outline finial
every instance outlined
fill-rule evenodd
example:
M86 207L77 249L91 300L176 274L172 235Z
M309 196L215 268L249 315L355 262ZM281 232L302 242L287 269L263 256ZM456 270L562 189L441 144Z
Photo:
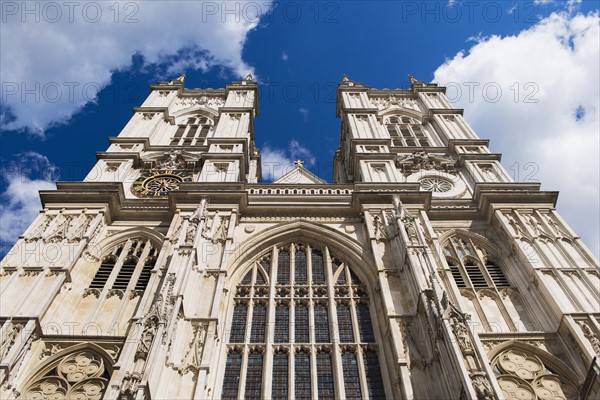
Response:
M304 166L304 162L301 160L296 160L294 163L296 167L302 167Z
M348 75L347 77L347 73L346 75L344 72L342 81L344 82L348 82L349 80Z
M253 77L251 73L248 73L245 79L247 81L252 81L253 79Z
M412 84L418 83L417 82L417 81L414 77L413 75L409 74L408 73L408 77L411 83Z

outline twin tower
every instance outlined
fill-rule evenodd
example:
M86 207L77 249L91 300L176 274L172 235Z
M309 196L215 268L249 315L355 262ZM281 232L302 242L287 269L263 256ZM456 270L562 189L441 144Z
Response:
M445 88L411 78L410 90L377 90L346 78L338 84L336 113L342 120L339 150L335 153L333 183L328 183L306 170L300 161L272 184L261 183L261 156L254 140L254 119L259 113L258 85L250 76L223 89L185 89L183 77L156 85L118 136L109 138L109 149L97 154L97 163L83 182L59 182L56 190L41 191L43 210L0 264L0 395L1 399L289 399L569 399L600 399L600 269L595 258L555 210L557 193L540 191L540 184L514 182L484 140L479 138L445 96Z

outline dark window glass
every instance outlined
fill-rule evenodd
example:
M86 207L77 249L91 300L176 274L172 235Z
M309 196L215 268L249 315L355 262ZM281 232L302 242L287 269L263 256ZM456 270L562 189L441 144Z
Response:
M315 343L326 343L330 342L329 328L328 313L326 306L322 304L316 304L314 310L315 337Z
M305 304L297 304L295 310L295 343L309 343L309 326L308 309Z
M342 354L342 364L346 397L347 400L357 400L361 399L360 381L359 377L358 368L356 357L354 353L347 351Z
M272 388L272 400L288 400L288 355L282 352L276 352L273 357L273 365Z
M275 343L289 343L289 310L288 306L284 304L281 304L276 307L275 323L275 327L274 338Z
M244 277L241 282L242 285L249 285L251 284L252 274L252 269L251 271L247 273Z
M251 343L263 343L265 338L266 324L266 306L263 304L255 304L253 310L252 324L251 331Z
M359 303L356 308L357 314L358 324L361 341L367 343L371 343L375 342L374 334L372 325L371 316L369 310L369 306L363 303Z
M241 354L237 350L228 355L226 363L225 376L224 374L222 393L222 399L231 400L238 400L238 395L239 381L242 358Z
M367 350L363 355L368 394L370 399L377 400L384 400L385 396L384 387L378 357L375 351L371 350Z
M307 259L306 252L302 251L297 251L295 254L295 283L298 284L303 284L301 285L307 284Z
M332 365L331 356L324 352L319 352L317 355L317 379L318 399L329 399L333 400L335 397L335 392L332 371Z
M463 277L460 272L459 267L455 265L449 265L450 269L455 282L458 288L466 288L466 284Z
M247 308L246 304L240 303L235 306L234 311L232 325L230 337L230 343L240 343L244 342L246 324L247 312Z
M289 284L290 278L290 255L288 251L282 250L279 253L278 257L277 284L285 285Z
M257 271L256 280L256 285L266 285L266 281L264 277L261 272Z
M295 357L295 400L307 400L311 398L311 382L310 359L310 355L305 352L298 352Z
M261 353L254 351L249 354L248 359L248 366L246 376L245 399L249 400L252 399L257 399L257 400L261 398L262 384L262 377L263 357Z
M311 258L312 270L312 279L314 284L325 284L325 276L324 269L323 256L321 252L317 250L312 250Z
M354 342L354 337L352 328L352 324L351 313L349 308L346 304L340 304L337 308L338 327L340 342Z

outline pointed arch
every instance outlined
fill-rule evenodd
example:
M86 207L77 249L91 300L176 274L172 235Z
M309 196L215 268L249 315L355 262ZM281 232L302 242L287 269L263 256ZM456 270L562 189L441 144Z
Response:
M155 230L145 227L138 227L125 230L104 238L97 244L96 248L102 251L96 255L100 258L106 257L114 247L127 242L126 240L140 238L150 240L156 248L160 249L165 239L165 236Z
M219 117L219 113L217 111L210 108L204 107L200 105L197 105L190 108L187 108L174 113L172 115L176 122L176 124L181 123L187 118L193 115L201 115L210 119L216 124Z
M278 224L253 235L239 246L235 253L231 254L228 259L228 274L229 278L225 288L232 289L252 266L252 262L267 254L274 245L283 245L295 242L303 242L314 243L320 246L328 246L335 250L334 255L346 260L354 266L353 270L362 282L366 284L369 289L377 286L377 271L373 268L375 261L370 250L366 252L362 244L350 237L332 228L316 223L300 219L295 221Z
M46 360L33 372L27 378L24 382L21 399L35 398L42 393L47 396L55 394L61 395L65 398L92 399L101 398L106 390L113 371L114 360L102 347L90 342L84 342L69 347L51 356Z
M406 108L401 108L389 107L378 112L377 117L380 121L384 122L386 118L393 116L405 116L410 117L416 119L420 123L425 123L425 115L415 110Z

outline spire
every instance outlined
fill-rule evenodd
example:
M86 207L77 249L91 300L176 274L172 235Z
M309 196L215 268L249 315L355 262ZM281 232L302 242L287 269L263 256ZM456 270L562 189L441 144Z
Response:
M342 81L344 82L348 82L349 80L348 76L346 76L348 75L344 73L343 76Z
M245 79L247 81L252 81L253 79L253 77L251 73L248 73Z
M175 79L169 82L170 86L171 85L179 83L183 84L186 77L186 75L184 72L182 75Z

